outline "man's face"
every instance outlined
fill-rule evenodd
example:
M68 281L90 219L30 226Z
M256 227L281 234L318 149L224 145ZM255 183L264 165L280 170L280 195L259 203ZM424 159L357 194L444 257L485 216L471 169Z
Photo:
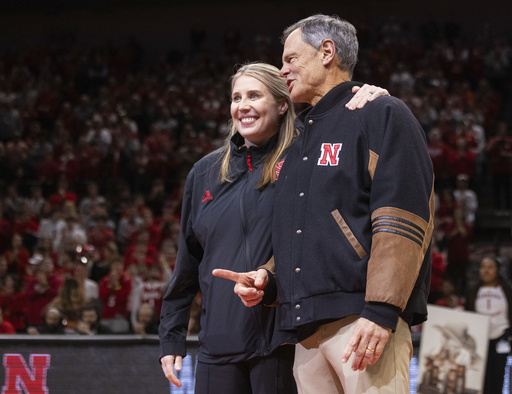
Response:
M282 59L283 65L280 71L280 75L286 78L288 87L291 97L294 102L302 102L314 105L320 100L324 93L321 87L325 80L325 69L322 63L322 53L301 39L301 30L297 29L291 33L285 41Z

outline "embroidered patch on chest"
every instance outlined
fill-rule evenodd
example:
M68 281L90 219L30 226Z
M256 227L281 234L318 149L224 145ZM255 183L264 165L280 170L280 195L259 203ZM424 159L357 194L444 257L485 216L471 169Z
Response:
M209 200L213 200L213 197L211 195L209 190L208 189L205 193L204 197L202 199L202 203L204 203Z
M337 166L339 163L339 154L343 143L336 143L332 144L328 143L323 143L321 147L321 151L319 159L317 164L321 166Z
M276 168L276 180L278 179L280 172L285 160L284 159L282 160L281 161L277 163Z

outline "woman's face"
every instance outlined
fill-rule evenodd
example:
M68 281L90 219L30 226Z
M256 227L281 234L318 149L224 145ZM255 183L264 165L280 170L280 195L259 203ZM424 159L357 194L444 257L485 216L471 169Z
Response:
M498 274L498 270L495 261L490 258L484 258L481 262L479 270L479 274L480 278L484 285L495 285L497 282Z
M243 75L237 78L233 85L231 100L231 115L235 126L238 131L245 139L247 144L254 145L262 145L272 137L278 131L280 116L286 111L287 107L286 102L278 103L264 84L258 80L252 77Z

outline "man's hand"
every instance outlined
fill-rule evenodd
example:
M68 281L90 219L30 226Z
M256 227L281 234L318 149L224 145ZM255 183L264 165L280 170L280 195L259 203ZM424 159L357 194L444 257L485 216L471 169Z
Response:
M358 109L362 108L367 102L372 101L377 97L385 95L389 95L389 92L385 89L372 85L365 84L361 87L355 85L352 89L352 93L355 93L354 97L346 104L346 108L351 110Z
M254 306L261 302L264 294L264 290L268 282L267 271L263 269L242 273L237 273L233 271L221 269L214 269L212 273L215 276L231 280L235 282L234 292L240 297L245 306L250 307Z
M354 358L352 364L352 370L364 370L367 365L372 365L376 363L383 352L386 344L391 333L391 329L379 325L365 318L359 318L355 326L354 330L344 351L342 357L342 362L346 363L349 359L352 353L354 353Z
M168 355L160 359L161 363L162 369L166 378L172 383L179 388L183 385L177 377L174 370L178 371L182 371L182 356Z

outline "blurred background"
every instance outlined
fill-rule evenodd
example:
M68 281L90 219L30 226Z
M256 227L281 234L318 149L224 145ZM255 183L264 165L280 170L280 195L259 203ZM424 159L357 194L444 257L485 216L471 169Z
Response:
M478 265L486 254L501 258L504 278L511 279L512 243L512 48L511 1L460 0L419 2L402 0L278 1L241 2L196 0L192 3L158 0L0 0L0 309L0 334L149 334L151 347L155 347L161 297L171 277L176 253L184 178L195 161L221 145L229 125L229 79L237 65L248 61L265 61L280 67L282 46L278 37L286 26L313 13L337 14L355 24L360 42L360 56L353 79L386 88L409 106L425 130L436 175L436 228L433 245L433 275L430 303L462 308L467 285L478 278ZM199 294L190 323L190 335L198 334ZM38 342L38 347L27 346L22 352L27 360L32 350L54 352L47 342ZM116 302L112 302L105 290L111 280L120 284ZM106 378L100 382L103 388L112 374L105 363ZM69 302L79 288L80 302ZM420 328L414 332L416 346L422 333ZM19 349L19 342L11 342L10 349ZM145 367L164 379L153 367ZM138 384L125 378L126 385Z

